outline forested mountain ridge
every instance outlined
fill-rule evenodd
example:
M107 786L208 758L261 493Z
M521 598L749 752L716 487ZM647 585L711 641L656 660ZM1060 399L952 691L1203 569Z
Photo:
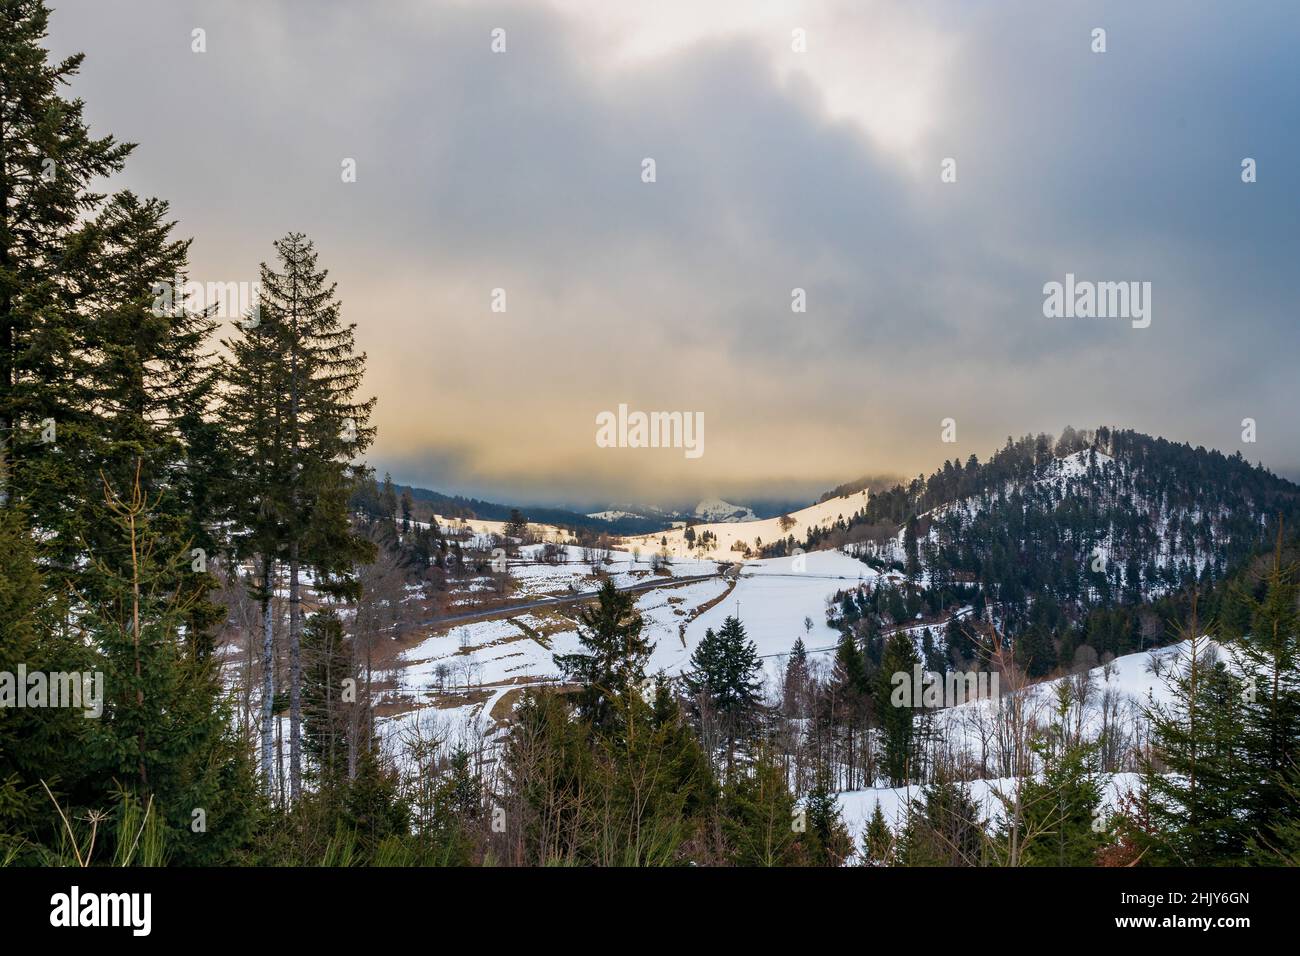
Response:
M393 484L395 495L409 494L412 501L445 518L457 518L508 521L513 511L521 511L531 522L554 525L570 529L585 529L613 534L639 534L657 530L665 526L666 522L656 518L629 515L612 518L596 517L564 508L529 505L503 504L460 495L454 495L411 485ZM355 492L351 502L355 511L377 514L375 495L363 487Z
M982 582L991 597L1016 602L1027 592L1049 591L1064 599L1125 597L1133 600L1165 592L1204 574L1216 579L1274 533L1277 516L1294 516L1300 504L1300 487L1246 461L1239 453L1232 456L1131 431L1102 427L1093 432L1066 429L1058 439L1044 434L1011 440L988 460L947 461L931 475L869 497L863 508L832 529L810 529L805 550L841 542L865 557L894 564L940 589L956 580Z

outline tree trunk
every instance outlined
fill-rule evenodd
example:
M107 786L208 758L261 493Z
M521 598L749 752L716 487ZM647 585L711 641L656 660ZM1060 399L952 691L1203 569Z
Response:
M4 416L0 423L0 507L7 507L10 499L10 484L17 466L16 451L11 453L10 448L16 433L17 420L11 413L11 404L17 381L15 362L16 345L13 312L12 294L7 283L0 293L0 388L7 399ZM8 137L6 128L0 124L0 216L3 220L2 237L11 236L10 209L10 176L8 170ZM0 246L0 273L9 274L12 268L9 242L2 242Z
M274 687L273 619L272 602L273 563L269 557L263 557L262 623L263 627L262 672L261 763L264 789L268 797L273 797L275 784L273 734L274 711L273 707Z
M300 655L301 613L299 575L299 540L301 533L298 510L298 493L302 463L299 456L299 366L298 359L299 337L298 277L296 266L290 269L292 276L292 301L290 312L292 327L290 366L290 400L289 419L291 479L289 502L291 516L289 561L290 659L290 800L295 803L299 797L301 780L301 666Z
M289 781L291 802L297 802L300 793L301 773L301 672L300 643L302 623L301 598L299 576L298 541L290 542L289 573L289 603L290 623L289 628L290 650L290 753Z

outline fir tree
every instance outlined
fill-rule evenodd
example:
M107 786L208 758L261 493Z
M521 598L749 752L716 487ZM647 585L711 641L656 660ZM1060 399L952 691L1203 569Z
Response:
M188 242L172 239L167 203L156 200L142 201L127 191L116 196L90 226L87 240L95 249L86 300L96 317L88 332L96 359L86 379L99 425L87 445L98 466L87 471L79 525L85 546L121 575L125 556L112 515L103 506L101 479L120 489L139 481L144 496L153 502L151 529L167 552L192 555L174 581L160 582L179 595L191 614L187 630L197 654L210 653L210 629L221 613L205 596L217 583L207 568L207 558L216 554L211 528L215 515L206 480L216 466L214 425L206 414L217 368L209 344L216 321L188 309L182 295ZM96 587L92 572L81 576L82 589Z
M829 775L823 770L816 773L813 786L804 800L808 832L814 839L810 840L810 854L817 865L830 866L841 866L853 850L853 840L844 824L835 793L831 788Z
M301 780L301 568L305 562L326 575L349 573L354 563L374 553L366 541L349 532L345 506L350 493L340 480L351 460L369 445L375 432L367 424L375 400L354 401L364 370L365 356L354 351L354 325L342 325L334 287L324 270L317 270L317 253L303 234L291 233L275 243L281 272L262 264L261 319L278 332L283 376L284 426L288 434L289 470L286 492L290 675L290 793L297 798Z
M321 788L333 787L347 781L348 741L356 729L356 677L351 648L346 638L341 619L331 609L314 614L307 622L303 633L304 683L303 696L304 750L316 767L316 776Z
M853 706L859 705L868 688L866 664L856 641L851 633L846 632L841 634L837 647L832 673L832 682L838 697Z
M1300 819L1300 810L1287 792L1287 777L1300 761L1300 612L1296 606L1300 591L1295 582L1295 566L1283 561L1282 533L1279 529L1272 559L1263 581L1264 593L1260 600L1246 594L1245 602L1251 611L1250 630L1229 644L1243 682L1241 741L1249 790L1244 803L1253 841L1256 846L1273 846L1281 841L1280 831Z
M913 746L914 736L914 707L919 706L919 701L898 701L895 696L894 675L904 674L910 687L913 677L913 666L920 662L912 640L907 632L897 632L887 639L877 679L876 696L883 752L881 761L883 773L893 786L902 786L915 775Z
M873 866L883 866L892 865L894 858L894 837L885 820L880 803L877 801L871 818L863 833L862 842L862 860L864 865Z
M913 593L920 571L920 562L918 546L918 522L915 515L910 515L905 523L903 541L905 557L905 573L907 580L909 596Z
M785 713L787 717L798 719L806 716L806 706L811 677L808 665L806 648L802 639L797 637L787 662L784 675L782 699Z
M47 585L37 561L35 545L19 508L0 509L0 676L0 749L0 860L42 863L41 847L55 845L60 841L42 781L60 803L83 794L86 770L82 757L86 730L91 722L74 708L17 708L16 696L28 692L17 680L24 667L28 673L89 672L96 668L92 650L60 622L67 612Z
M412 524L413 501L409 489L404 488L400 499L401 517L401 530L404 535L410 532Z
M684 679L692 694L704 695L715 710L729 717L742 716L758 705L761 693L761 684L757 677L761 667L755 643L747 638L743 625L735 616L728 616L717 633L709 628L693 652L690 660L691 668Z
M583 608L579 616L579 641L587 652L555 655L554 660L566 678L579 684L579 708L583 717L599 728L604 728L616 719L615 701L645 681L645 671L653 646L642 634L643 623L631 593L619 591L611 579L607 579L598 592L596 605Z
M1106 838L1106 829L1099 824L1102 793L1102 784L1097 765L1099 742L1078 741L1069 735L1066 723L1071 700L1069 683L1058 684L1055 722L1031 742L1031 748L1040 760L1040 772L1024 781L1018 795L1020 865L1065 866L1092 866Z
M761 665L755 644L747 638L742 624L733 616L728 616L717 633L708 628L690 658L691 667L684 680L700 711L715 715L720 719L726 735L728 773L733 765L736 741L748 733L752 714L760 702L761 684L757 678Z
M1247 781L1240 750L1242 683L1217 659L1193 602L1191 614L1181 633L1187 643L1166 680L1171 700L1167 703L1151 703L1146 709L1151 741L1143 801L1148 808L1154 837L1146 849L1148 862L1187 866L1232 864L1243 860L1248 835L1239 810L1247 804Z
M897 852L898 859L904 866L976 866L982 864L987 836L967 787L949 779L941 777L925 788L921 796L909 803L907 819L899 838Z
M433 812L430 819L422 825L421 836L434 844L427 854L443 865L467 865L473 862L474 843L473 830L483 812L483 784L481 779L471 768L471 755L464 748L457 748L450 757L447 767L433 794Z
M508 520L504 527L504 533L506 537L520 540L524 539L528 531L528 524L527 519L518 508L512 508L510 512Z
M1273 861L1289 867L1300 866L1300 816L1289 812L1284 818L1276 822L1271 828L1271 832L1258 838L1262 851L1264 860ZM1281 786L1283 792L1291 802L1292 807L1300 806L1300 764L1293 764L1291 768L1282 775Z
M721 807L723 835L728 848L728 859L733 865L770 867L806 864L808 841L806 823L801 831L798 827L795 800L788 788L784 771L767 752L759 752L749 773L734 775L724 792Z
M367 423L375 400L356 401L355 394L364 371L365 355L354 351L354 325L342 325L334 288L326 271L318 269L315 248L301 233L291 233L275 243L279 271L263 263L256 323L245 323L245 338L231 349L238 367L228 376L231 387L227 407L237 451L252 453L237 483L245 496L255 491L257 512L249 526L248 542L262 553L264 605L269 608L269 585L276 556L282 557L288 573L289 634L290 796L296 800L301 784L301 692L302 568L311 566L327 592L355 594L351 571L358 562L373 557L373 544L351 531L347 506L356 472L349 463L369 445L375 432ZM261 422L250 421L251 407L261 404L267 412ZM264 708L264 747L268 716Z
M118 791L130 791L143 807L149 799L164 828L167 848L173 863L212 863L226 861L249 835L253 813L252 782L244 750L233 729L215 661L191 653L182 636L189 613L168 584L187 555L168 555L165 538L152 532L152 504L137 481L123 494L106 485L105 494L128 556L127 570L119 575L103 563L98 568L108 587L87 621L86 639L98 652L97 666L103 670L105 697L103 717L89 722L83 762L97 789L77 795L80 805L95 809L116 801Z
M84 287L73 278L91 271L92 244L86 241L84 216L99 207L104 197L89 189L93 181L120 171L132 147L108 137L93 138L83 120L83 101L63 98L62 89L77 73L85 56L78 54L51 63L43 46L50 12L43 0L5 0L0 16L0 118L3 146L0 150L0 462L0 507L22 501L26 517L42 530L46 546L41 557L69 574L82 550L77 519L88 461L84 443L95 427L85 376L90 362Z

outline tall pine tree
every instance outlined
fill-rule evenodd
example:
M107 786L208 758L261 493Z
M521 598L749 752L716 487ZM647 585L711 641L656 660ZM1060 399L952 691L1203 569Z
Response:
M358 472L352 462L373 440L374 430L368 423L375 399L357 400L366 356L355 351L355 326L342 324L334 285L319 267L313 243L300 233L291 233L275 243L277 269L262 263L258 314L245 325L243 342L231 346L234 360L226 409L237 454L251 452L254 460L236 480L259 493L252 522L247 527L248 543L260 552L263 580L259 595L269 609L274 563L278 557L286 565L289 614L290 797L296 799L302 783L302 670L301 657L303 569L315 570L318 588L338 595L355 593L354 565L373 557L373 544L351 530L347 504ZM265 624L263 667L267 667L270 626ZM269 718L264 701L263 745L265 749ZM251 419L257 405L264 414L260 421Z

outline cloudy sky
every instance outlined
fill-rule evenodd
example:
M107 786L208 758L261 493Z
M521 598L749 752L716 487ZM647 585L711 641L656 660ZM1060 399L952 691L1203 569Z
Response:
M986 455L1011 435L1109 423L1243 454L1291 477L1299 474L1300 95L1300 16L1293 2L1107 2L559 0L509 3L427 0L52 0L51 47L88 56L73 92L85 98L92 129L140 144L119 184L170 200L182 235L194 237L192 279L250 281L274 238L298 229L313 237L369 358L368 391L379 396L373 463L402 482L503 500L573 503L814 494L864 473L916 474L954 456ZM1151 282L1151 327L1114 319L1044 318L1043 285L1072 273L1085 280ZM706 452L596 447L595 416L618 408L703 412ZM1242 444L1242 419L1256 419L1258 442ZM791 289L806 289L807 312L791 312ZM1257 161L1258 182L1242 183L1243 158ZM957 442L941 442L942 419L955 419ZM506 289L507 312L490 310L495 288ZM343 159L356 159L356 182L342 182ZM944 159L956 160L956 182L940 181ZM492 30L505 30L506 53L492 52ZM657 181L642 182L644 158L655 159ZM206 53L191 51L194 29L205 30ZM1104 28L1106 53L1093 52L1093 29Z

